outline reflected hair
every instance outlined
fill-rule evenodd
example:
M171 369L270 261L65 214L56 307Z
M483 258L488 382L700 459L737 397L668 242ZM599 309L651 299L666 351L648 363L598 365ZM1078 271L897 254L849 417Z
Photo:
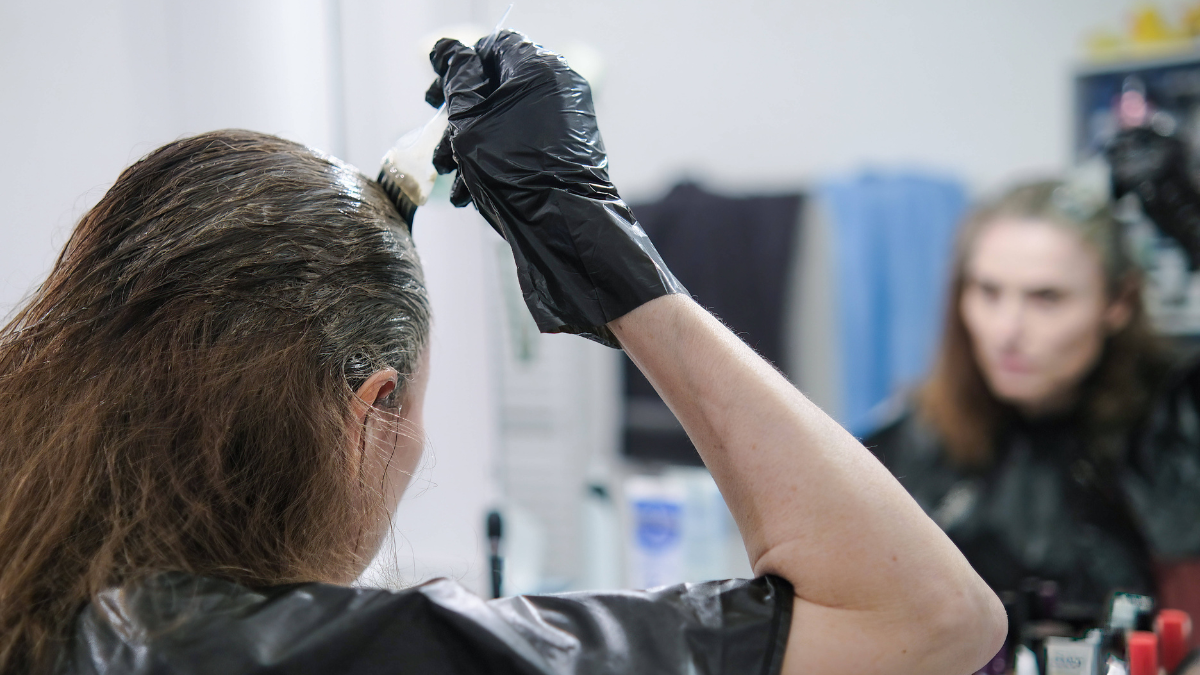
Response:
M1108 466L1120 452L1125 434L1146 410L1154 385L1165 369L1165 353L1151 328L1142 304L1142 276L1127 249L1122 229L1108 205L1080 209L1073 204L1067 186L1057 179L1020 184L974 210L960 228L953 264L941 345L929 378L917 392L917 412L940 434L949 458L961 468L985 469L993 464L997 436L1016 412L993 395L975 358L970 337L961 314L961 301L966 282L966 265L982 230L1001 219L1037 220L1076 234L1099 254L1110 299L1123 298L1132 305L1132 316L1124 328L1108 336L1099 361L1084 381L1080 411L1090 454Z
M215 577L252 587L310 581L348 582L366 565L363 537L386 513L380 485L369 485L363 469L365 449L351 442L353 393L374 371L392 366L405 378L414 374L429 331L429 306L419 261L404 224L380 187L345 164L292 142L259 133L227 129L169 143L130 167L78 224L48 277L0 334L0 672L46 671L64 643L76 612L99 591L151 573L173 571Z

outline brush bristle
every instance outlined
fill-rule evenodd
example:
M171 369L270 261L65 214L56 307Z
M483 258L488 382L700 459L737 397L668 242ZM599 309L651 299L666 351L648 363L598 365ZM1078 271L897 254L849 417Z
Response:
M381 170L378 177L377 181L399 212L411 233L413 224L413 220L417 207L415 203L405 195L401 189L390 180L385 170Z

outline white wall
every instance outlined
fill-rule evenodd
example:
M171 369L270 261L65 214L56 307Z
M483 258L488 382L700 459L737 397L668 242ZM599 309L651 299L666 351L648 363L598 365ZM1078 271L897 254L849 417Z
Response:
M961 174L977 186L989 186L1018 172L1053 170L1068 160L1069 78L1084 33L1101 25L1120 26L1130 0L1008 0L991 2L952 0L750 0L738 3L688 0L610 0L600 3L577 0L524 0L515 5L508 22L551 47L584 40L600 50L608 65L597 108L617 185L632 195L654 195L682 173L751 190L771 185L790 189L806 180L870 163L930 166ZM488 0L486 11L499 15L509 0Z
M203 3L165 3L143 0L94 3L78 0L0 3L0 157L0 200L4 214L0 227L0 314L5 313L44 275L77 218L103 194L122 168L163 143L185 135L225 127L245 127L274 133L327 149L335 137L325 0L213 0Z

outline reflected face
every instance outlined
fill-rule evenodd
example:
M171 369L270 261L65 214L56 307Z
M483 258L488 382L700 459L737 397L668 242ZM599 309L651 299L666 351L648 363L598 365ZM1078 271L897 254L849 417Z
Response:
M1107 333L1122 327L1131 313L1127 301L1110 302L1099 253L1075 233L1050 223L1037 220L1000 219L984 226L967 256L960 311L970 337L974 355L994 396L1032 416L1064 411L1073 404L1081 383L1100 358Z

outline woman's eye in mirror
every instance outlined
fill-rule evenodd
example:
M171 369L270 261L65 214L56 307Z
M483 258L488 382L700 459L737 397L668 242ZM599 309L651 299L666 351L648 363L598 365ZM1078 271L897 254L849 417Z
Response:
M1034 290L1028 293L1028 297L1033 303L1043 306L1053 306L1062 302L1065 298L1066 294L1063 290L1055 288L1044 288Z
M971 293L979 299L984 301L990 304L999 301L1001 294L1001 288L996 284L984 281L974 280L968 282L967 292Z

